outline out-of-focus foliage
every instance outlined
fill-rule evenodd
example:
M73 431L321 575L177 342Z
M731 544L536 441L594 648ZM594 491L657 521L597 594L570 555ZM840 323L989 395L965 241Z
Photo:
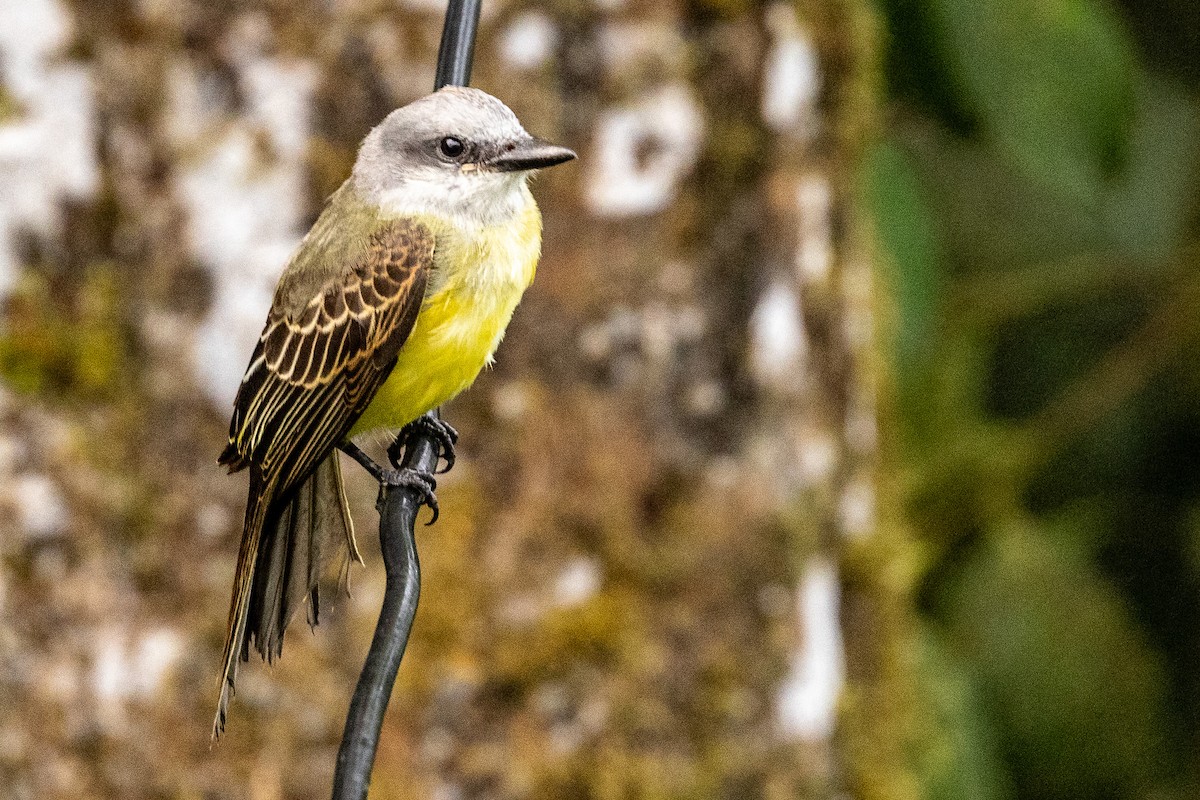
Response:
M890 288L896 457L908 525L926 553L918 597L925 630L919 666L935 732L924 766L929 798L1190 798L1200 787L1200 583L1197 509L1200 505L1200 397L1196 366L1200 327L1200 5L1089 0L881 0L888 29L889 122L864 179L864 194L874 211L885 284Z

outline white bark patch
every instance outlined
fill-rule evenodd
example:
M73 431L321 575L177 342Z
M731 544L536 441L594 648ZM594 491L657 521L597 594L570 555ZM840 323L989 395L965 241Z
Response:
M807 426L799 439L798 463L800 470L801 486L811 487L823 485L829 481L839 463L838 445L828 433L818 428Z
M775 3L765 11L766 26L771 35L772 43L765 59L763 93L761 101L761 111L766 122L774 130L791 134L802 139L811 138L817 121L816 106L821 88L818 58L811 38L802 27L791 4Z
M57 485L47 475L28 473L19 476L12 480L10 491L11 500L15 510L20 533L29 540L38 540L53 537L65 532L69 519L68 508Z
M832 200L832 190L826 177L818 174L811 174L800 181L797 187L796 198L799 233L796 255L796 267L802 280L809 282L822 282L828 280L833 262L833 248L831 218Z
M801 625L800 644L794 656L791 669L778 695L777 718L781 731L786 737L807 741L827 741L835 730L837 705L845 680L844 654L839 621L840 590L834 565L827 558L817 557L809 562L801 579L798 594L798 617Z
M0 70L5 90L15 105L14 116L0 121L0 298L11 290L22 266L15 248L15 236L24 230L52 240L61 228L60 202L69 199L85 199L93 195L99 186L99 170L96 156L94 100L90 74L83 66L56 59L72 38L69 11L57 0L29 0L0 4Z
M876 452L878 444L878 425L874 397L866 391L861 391L859 396L853 398L845 422L845 440L852 452L858 455L868 456Z
M615 307L606 319L583 328L577 339L577 347L589 359L596 362L626 359L627 366L641 372L645 362L653 368L660 369L678 358L680 350L703 339L708 329L708 322L704 310L693 305L652 301L638 310L620 306ZM634 352L641 357L637 360L629 359ZM640 376L628 375L633 380L640 380Z
M534 70L543 65L551 56L558 42L558 32L550 18L541 12L529 11L518 15L501 35L500 51L504 60L515 68L523 70Z
M843 534L849 538L860 539L868 535L874 529L875 515L875 491L870 476L860 476L846 485L842 492L839 504L840 521Z
M554 603L561 607L577 606L587 601L599 591L603 578L602 569L593 558L580 557L571 561L557 577L553 592Z
M203 539L214 541L226 534L233 526L234 520L227 507L218 502L208 502L199 506L195 513L195 525L198 533Z
M20 3L10 2L0 5L0 57L4 65L3 73L7 89L21 99L31 99L42 88L47 74L52 68L49 59L69 42L71 33L71 21L69 12L59 0L29 0Z
M436 785L433 790L431 796L431 800L462 800L465 796L462 788L455 784L447 782L443 782Z
M676 196L678 183L695 165L703 135L704 119L687 86L668 85L644 96L632 105L608 110L600 117L587 185L586 198L592 211L599 216L622 217L652 214L666 208Z
M752 314L750 322L751 342L751 365L753 373L759 382L768 385L788 384L794 385L799 383L807 354L807 345L800 301L792 287L783 281L777 280L770 285L759 300Z
M97 702L98 719L107 729L120 728L125 724L125 704L131 700L153 698L185 651L185 640L177 632L164 628L150 631L130 643L127 631L120 626L98 630L96 646L93 655L92 690Z
M530 405L530 399L528 389L519 381L507 381L499 385L492 394L492 410L499 420L506 422L515 422L525 415Z
M218 405L225 409L232 401L250 353L262 327L279 274L300 241L307 211L303 201L305 173L304 154L310 127L310 105L318 71L310 63L248 58L238 69L238 78L246 97L247 116L237 119L225 116L209 82L189 64L174 71L170 129L182 139L176 145L200 152L182 168L176 186L188 216L187 230L192 250L214 276L215 300L197 335L193 356L205 389Z
M705 380L690 387L687 393L687 410L696 416L705 417L715 416L725 407L728 399L724 386L718 380Z

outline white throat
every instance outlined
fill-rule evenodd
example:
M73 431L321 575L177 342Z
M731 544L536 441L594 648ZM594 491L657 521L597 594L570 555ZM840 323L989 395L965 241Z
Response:
M485 228L509 223L524 212L534 200L527 186L527 173L475 173L464 171L450 175L440 173L408 175L396 186L368 191L367 196L389 217L430 215L450 220L460 227Z

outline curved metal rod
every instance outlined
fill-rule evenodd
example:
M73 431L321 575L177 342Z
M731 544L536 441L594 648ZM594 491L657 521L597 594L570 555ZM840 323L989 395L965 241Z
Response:
M393 487L381 483L379 502L381 551L386 571L386 590L374 636L350 705L335 770L332 800L365 800L385 712L407 644L418 605L420 590L420 567L415 538L415 521L424 499L416 489L406 486ZM482 0L449 0L439 53L435 90L448 85L468 85L470 77L477 24ZM432 475L436 471L439 455L439 443L426 432L410 437L400 466Z
M372 642L351 702L335 769L332 797L336 800L362 800L366 797L384 715L406 647L418 605L420 590L420 567L415 539L415 520L424 500L417 491L407 486L393 487L381 482L379 501L381 550L386 571L386 587L382 606ZM439 447L435 440L425 434L411 438L400 466L431 474L438 467Z

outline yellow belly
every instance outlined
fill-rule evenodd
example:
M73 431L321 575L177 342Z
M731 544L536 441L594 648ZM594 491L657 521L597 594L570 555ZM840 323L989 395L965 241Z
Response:
M479 229L467 234L434 222L436 271L442 273L431 277L431 286L410 337L400 351L396 366L349 435L396 429L452 399L471 384L491 358L525 289L533 279L540 250L541 219L531 199L526 210L509 224Z

